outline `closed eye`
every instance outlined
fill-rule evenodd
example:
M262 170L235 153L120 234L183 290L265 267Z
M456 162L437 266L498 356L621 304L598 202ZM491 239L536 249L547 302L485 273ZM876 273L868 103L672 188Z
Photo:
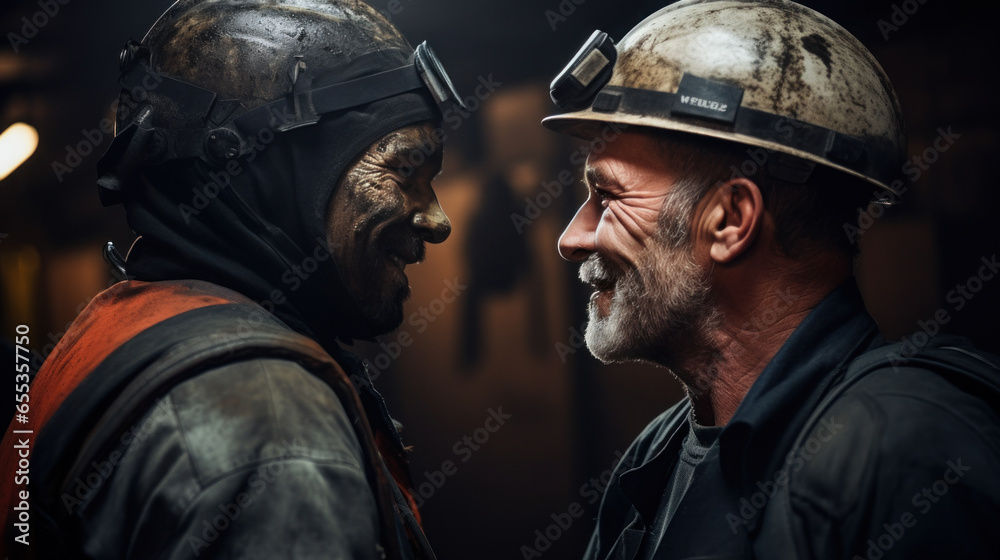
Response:
M608 186L618 190L617 183L611 180L601 171L593 167L588 167L584 174L584 182L592 191L594 196L603 208L607 208L609 201L617 198L617 196L607 189Z
M408 170L400 159L393 157L381 163L377 164L383 171L386 177L388 178L400 187L404 187L408 177L406 171ZM408 174L412 174L412 169L409 169L410 173Z
M610 200L615 198L613 194L602 188L595 188L594 193L597 199L602 206L606 208Z

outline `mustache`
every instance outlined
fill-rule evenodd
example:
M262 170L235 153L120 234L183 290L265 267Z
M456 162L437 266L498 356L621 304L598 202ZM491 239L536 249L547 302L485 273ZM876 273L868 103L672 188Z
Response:
M396 230L387 234L382 243L383 248L385 252L399 256L405 262L409 264L415 263L423 261L426 255L426 244L422 238L410 232L403 230Z
M579 276L581 281L598 289L608 289L612 287L625 275L625 271L613 264L596 253L588 257L580 267Z

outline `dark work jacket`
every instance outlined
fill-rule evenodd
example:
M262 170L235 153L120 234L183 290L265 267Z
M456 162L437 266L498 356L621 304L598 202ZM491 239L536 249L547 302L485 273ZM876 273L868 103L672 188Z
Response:
M336 362L357 386L350 402L306 367L282 354L262 356L227 349L196 374L170 388L122 427L112 417L118 403L130 401L116 389L112 407L95 412L102 420L94 423L90 393L100 393L102 378L115 377L106 364L135 359L134 343L145 349L155 328L202 313L180 337L185 346L170 346L166 357L204 346L199 339L217 337L230 349L268 325L292 341L306 341L323 360L330 358L317 344L291 331L261 308L232 291L201 281L146 282L121 282L95 298L50 357L32 388L41 433L37 442L38 466L32 462L32 494L36 504L56 490L47 514L72 545L61 557L81 555L95 559L381 559L385 553L382 527L387 527L403 558L434 558L421 533L405 470L404 448L377 392L371 386L360 359L338 352ZM103 423L113 427L106 449L79 469L66 467L81 461L74 451L53 456L53 451L95 439ZM369 456L381 457L381 487L393 502L380 510L372 487ZM49 550L39 531L44 523L34 520L31 549ZM370 429L365 445L358 437L359 410ZM4 535L13 557L23 557L24 547L12 543ZM218 323L221 312L232 313L223 318L224 333L202 325ZM65 443L59 438L72 429L80 432Z
M598 523L585 556L586 560L633 559L641 548L652 549L656 559L822 558L827 559L1000 558L1000 421L997 406L1000 389L1000 370L962 339L942 336L929 341L925 333L910 338L914 343L886 345L851 281L827 296L802 322L763 371L695 472L690 486L667 527L657 534L654 522L689 425L690 402L686 399L657 418L639 435L620 462L600 506ZM880 364L857 376L858 363Z

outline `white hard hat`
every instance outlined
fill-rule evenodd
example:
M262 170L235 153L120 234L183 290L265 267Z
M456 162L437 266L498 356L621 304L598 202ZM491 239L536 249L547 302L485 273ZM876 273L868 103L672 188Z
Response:
M593 138L605 122L645 126L709 136L794 156L774 158L767 168L777 177L804 183L815 164L827 166L896 193L901 183L895 181L907 154L900 105L887 75L869 51L844 28L813 10L786 0L683 0L659 10L640 23L615 46L606 34L597 31L552 84L552 100L568 112L543 119L544 126L584 138Z

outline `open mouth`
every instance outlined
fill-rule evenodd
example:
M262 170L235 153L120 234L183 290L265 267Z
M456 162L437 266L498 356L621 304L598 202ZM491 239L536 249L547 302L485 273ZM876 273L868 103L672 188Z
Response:
M615 288L617 283L609 278L594 278L586 283L598 292L606 292L613 291Z
M404 261L402 257L394 254L389 254L388 259L392 264L401 269L405 269L405 267L408 263Z
M615 292L614 285L605 285L602 287L594 286L594 291L591 295L589 301L590 308L596 311L600 317L606 317L610 315Z
M602 283L596 284L591 284L594 290L590 297L590 304L597 307L605 316L608 312L615 292L615 287L613 283Z
M413 264L419 262L419 259L404 255L400 255L395 253L390 253L388 256L388 261L397 267L401 270L405 270L406 265Z
M617 283L614 279L607 275L605 270L588 267L581 275L581 279L594 290L590 297L590 305L600 311L602 315L607 315L610 309L610 305L613 298Z
M387 252L387 259L401 270L404 270L407 265L420 262L424 259L425 253L425 249L423 243L417 239L412 242L400 244L397 248L391 249Z
M580 272L580 279L595 290L590 296L590 305L603 316L607 316L610 312L611 303L618 283L617 275L609 273L608 267L601 261L594 258L582 266Z
M618 282L602 268L594 267L584 267L581 271L581 280L586 284L590 286L599 292L605 292L614 290Z

